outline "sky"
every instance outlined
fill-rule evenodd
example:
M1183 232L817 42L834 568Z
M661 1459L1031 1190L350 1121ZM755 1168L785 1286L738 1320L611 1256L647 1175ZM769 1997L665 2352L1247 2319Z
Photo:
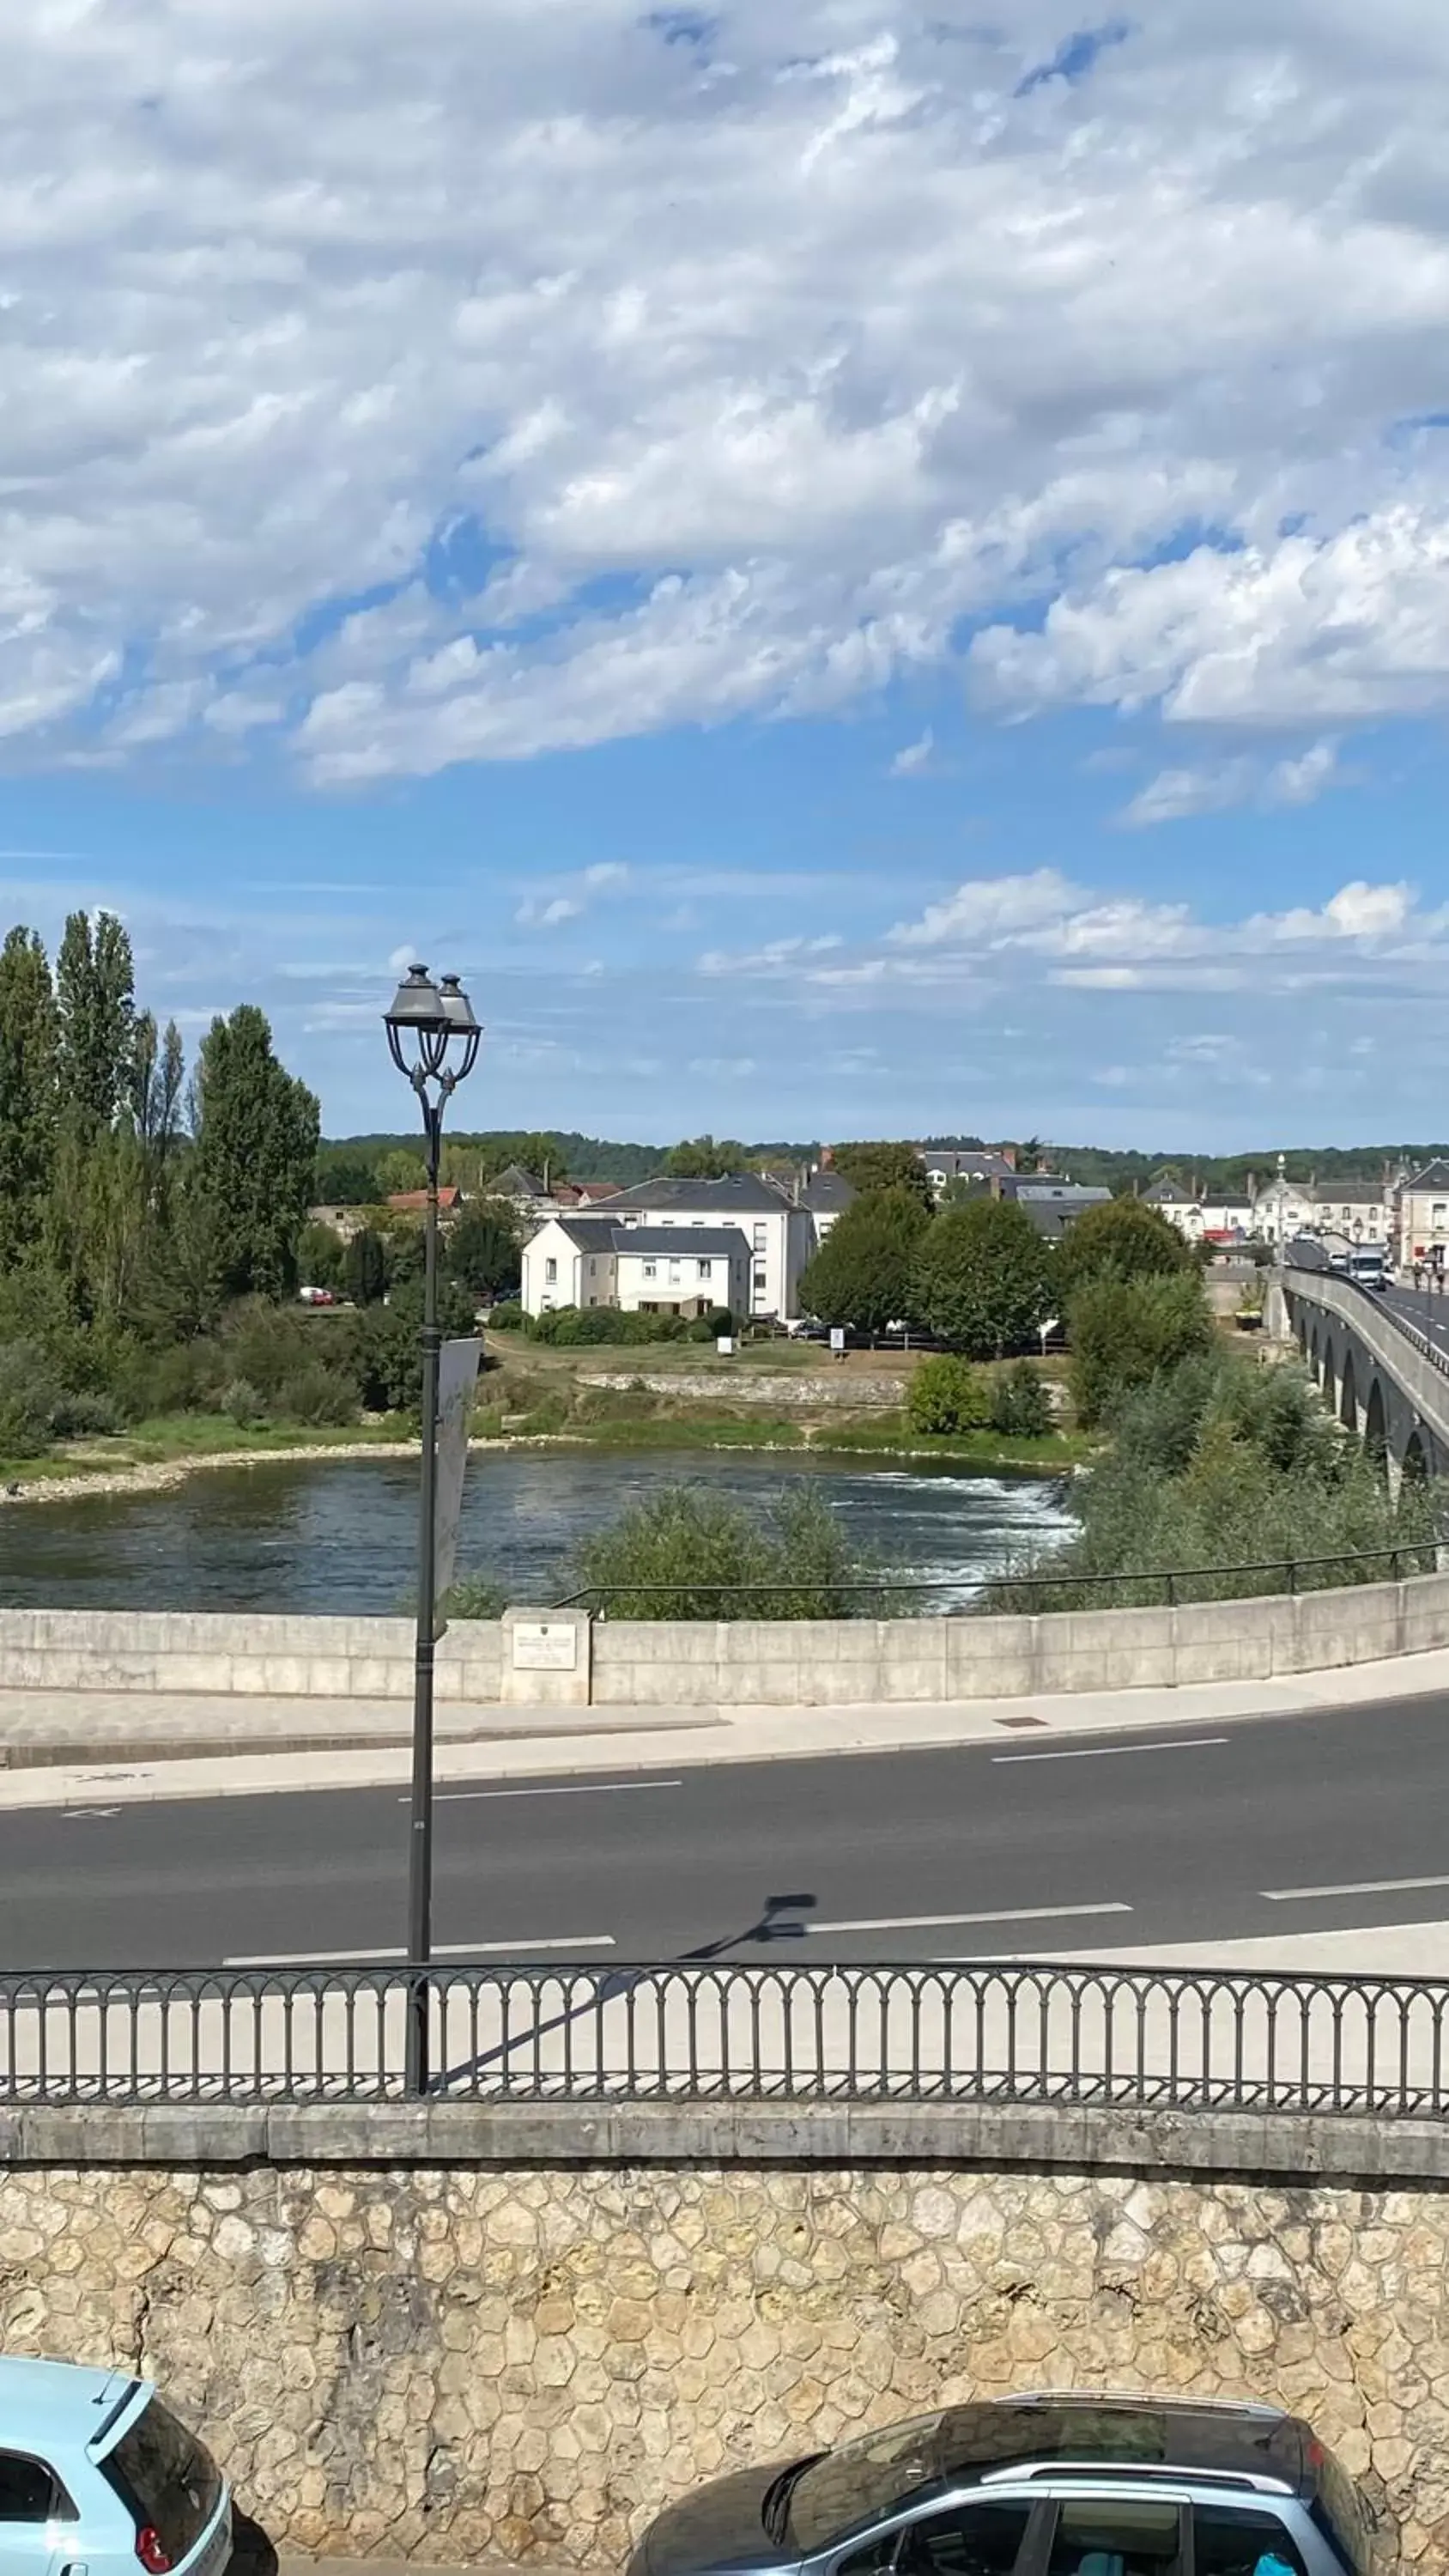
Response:
M9 31L0 117L0 914L55 937L69 908L111 906L131 927L141 996L195 1044L214 1012L257 999L335 1134L410 1123L378 1016L408 959L462 972L489 1035L455 1123L768 1138L959 1132L1207 1149L1441 1137L1449 1123L1449 805L1449 10L1425 0L1170 0L1096 19L1064 0L746 0L648 9L613 0L34 0Z

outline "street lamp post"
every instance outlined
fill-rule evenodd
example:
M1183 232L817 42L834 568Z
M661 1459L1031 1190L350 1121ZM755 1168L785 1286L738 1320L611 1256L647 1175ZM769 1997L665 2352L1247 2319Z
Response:
M408 1909L408 1965L423 1970L431 1960L431 1937L437 1448L440 1335L437 1308L439 1166L443 1115L448 1099L475 1064L482 1033L457 975L444 975L435 987L423 965L412 966L384 1017L392 1060L417 1094L425 1132L427 1161L424 1298L422 1329L421 1465ZM409 2096L424 2096L429 2082L429 1981L422 1974L413 1979L408 1996L405 2083Z

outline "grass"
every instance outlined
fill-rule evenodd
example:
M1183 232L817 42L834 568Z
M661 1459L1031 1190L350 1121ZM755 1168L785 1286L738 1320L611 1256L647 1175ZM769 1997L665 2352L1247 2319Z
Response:
M41 1482L234 1453L259 1454L302 1447L324 1450L344 1446L393 1442L413 1436L403 1416L371 1417L342 1427L276 1423L244 1427L222 1414L188 1413L154 1417L140 1422L123 1434L58 1444L42 1457L12 1460L0 1455L0 1479L15 1482Z

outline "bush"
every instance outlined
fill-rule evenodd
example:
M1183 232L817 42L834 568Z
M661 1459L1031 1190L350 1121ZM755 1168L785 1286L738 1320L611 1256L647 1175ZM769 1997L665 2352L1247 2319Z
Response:
M35 1456L43 1453L52 1436L53 1418L60 1402L60 1392L52 1376L43 1350L33 1341L16 1340L0 1343L0 1454L15 1458Z
M503 1587L480 1574L461 1575L442 1596L439 1613L444 1621L469 1620L491 1621L499 1619L508 1605L508 1596Z
M220 1401L221 1409L240 1428L258 1428L265 1419L266 1409L259 1391L247 1380L238 1378L231 1381L222 1389Z
M659 1313L632 1312L606 1306L583 1308L569 1306L547 1310L528 1323L529 1337L544 1346L565 1348L604 1345L622 1346L681 1341L689 1337L697 1320Z
M907 1417L912 1430L929 1435L958 1434L984 1426L990 1417L991 1403L982 1373L964 1358L948 1354L922 1360L911 1380L907 1400Z
M1008 1372L998 1373L993 1390L990 1417L991 1428L1002 1436L1016 1438L1038 1438L1047 1435L1054 1427L1053 1409L1041 1371L1023 1358Z
M809 1485L782 1495L766 1515L696 1486L683 1485L654 1496L582 1544L571 1573L569 1589L598 1592L606 1616L633 1619L843 1618L871 1608L869 1596L851 1588L866 1571L827 1501Z
M528 1319L523 1306L515 1301L494 1306L489 1317L489 1323L493 1329L501 1331L521 1331L527 1329Z
M1105 1201L1084 1211L1074 1222L1058 1254L1059 1294L1068 1302L1090 1282L1105 1275L1127 1280L1179 1273L1192 1267L1195 1255L1182 1236L1158 1208L1130 1196Z
M344 1425L355 1421L359 1409L353 1385L316 1362L283 1381L272 1406L273 1418L305 1426Z
M51 1422L52 1435L59 1438L115 1435L125 1427L125 1412L121 1403L113 1396L97 1391L81 1389L61 1396L55 1405Z

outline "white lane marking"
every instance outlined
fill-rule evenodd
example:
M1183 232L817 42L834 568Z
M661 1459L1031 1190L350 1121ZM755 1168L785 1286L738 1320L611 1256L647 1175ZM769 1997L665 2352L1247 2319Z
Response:
M1151 1742L1040 1751L1007 1756L997 1755L992 1757L993 1764L1012 1764L1069 1761L1130 1755L1159 1754L1226 1745L1231 1740L1225 1735L1198 1739L1177 1739L1162 1743Z
M613 1794L682 1789L682 1779L654 1779L471 1790L436 1790L434 1796L434 1804L474 1802L483 1800ZM404 1794L396 1802L410 1805L410 1797Z
M615 1936L597 1934L434 1945L433 1959L511 1956L537 1952L569 1952L616 1947ZM368 1949L339 1949L309 1953L290 1952L279 1954L227 1957L221 1964L229 1969L367 1965L405 1961L406 1951L400 1947Z
M1261 1891L1267 1902L1287 1902L1425 1891L1449 1887L1449 1875L1418 1877Z
M99 1819L112 1819L119 1815L120 1809L115 1806L82 1806L63 1811L62 1821L71 1821Z
M838 1921L809 1921L804 1928L812 1935L858 1933L945 1928L983 1924L1024 1922L1131 1913L1133 1907L1124 1901L1075 1905Z

